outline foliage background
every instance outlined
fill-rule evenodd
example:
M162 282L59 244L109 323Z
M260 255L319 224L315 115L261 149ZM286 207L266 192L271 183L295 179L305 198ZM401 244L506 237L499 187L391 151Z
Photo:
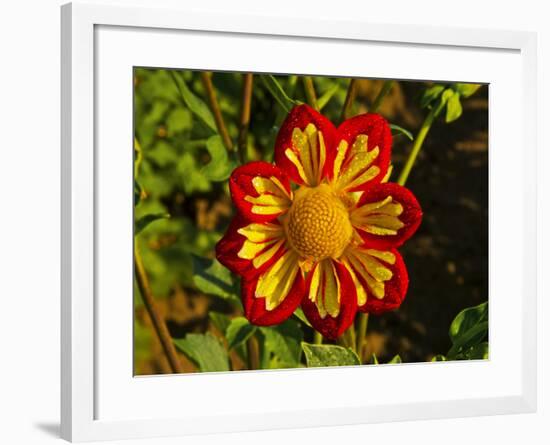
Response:
M135 105L135 136L139 143L136 172L138 203L135 210L136 221L146 215L171 215L146 226L137 238L153 292L173 339L185 339L189 333L210 333L219 339L228 319L239 314L233 300L235 294L230 276L222 297L205 293L199 278L206 265L201 258L213 257L213 247L224 231L232 215L232 208L225 181L237 159L226 155L206 110L199 105L206 97L198 72L184 71L174 73L161 69L136 68L134 73ZM434 124L407 183L423 207L424 217L419 232L401 248L411 279L408 294L400 310L370 319L367 337L368 350L385 362L398 353L404 362L425 361L450 349L449 325L461 309L481 303L487 299L488 253L488 89L485 85L473 96L462 102L463 116L448 125L441 119ZM255 75L246 158L272 161L274 136L284 113L270 94L259 74ZM378 111L391 122L416 133L427 111L420 108L420 97L429 85L422 82L398 81L393 87ZM170 373L169 367L136 288L134 292L135 374ZM231 139L237 140L242 87L242 73L214 73L212 78ZM345 78L314 77L314 84L320 101L328 98L322 112L334 122L339 120L349 80ZM355 113L368 111L383 84L379 79L360 79ZM393 138L394 180L410 151L411 142L402 134ZM302 85L294 76L275 76L292 98L306 102ZM230 353L232 369L242 369L245 365L241 345ZM280 350L281 332L267 330L261 334ZM197 371L197 361L189 358L189 354L179 354L186 371ZM282 357L271 354L264 358L273 368L288 365ZM285 342L284 346L291 362L297 356L296 343ZM292 332L299 329L301 321L291 320L282 328ZM304 327L304 340L311 341L311 331ZM178 76L180 88L175 85L174 74Z

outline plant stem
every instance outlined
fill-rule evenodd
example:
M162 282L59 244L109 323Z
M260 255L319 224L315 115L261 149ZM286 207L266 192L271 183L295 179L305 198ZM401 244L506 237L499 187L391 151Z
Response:
M303 83L307 101L311 107L318 111L319 111L319 107L318 107L316 94L311 76L303 76Z
M172 339L165 322L158 312L147 275L140 254L137 239L134 244L134 253L135 275L138 286L146 309L152 321L154 330L157 335L163 349L165 353L173 373L182 373L183 369L180 362L174 345Z
M248 368L249 370L259 369L259 346L257 340L253 335L247 341Z
M432 108L426 117L416 137L411 151L397 181L398 184L403 185L406 183L411 170L420 151L427 135L436 117L442 109L442 106Z
M368 111L373 113L377 112L377 111L381 104L384 98L390 91L393 86L394 82L393 80L387 80L389 81L385 81L370 110Z
M321 333L315 330L314 329L314 334L313 343L319 345L323 343L323 337Z
M215 90L211 79L212 73L207 71L200 72L202 82L207 94L211 110L213 112L216 126L225 146L229 151L233 150L233 145L225 124L217 98Z
M293 98L298 82L298 75L290 75L288 79L286 87L286 94L291 98ZM288 113L281 107L277 107L276 118L275 116L274 126L278 130L284 119Z
M345 100L341 116L341 122L351 117L353 112L353 106L356 94L357 88L357 81L354 77L350 81L347 91Z
M356 351L356 338L355 327L352 323L352 325L346 332L348 339L348 343L353 350Z
M298 77L297 75L290 75L289 77L288 75L287 88L286 86L287 93L291 99L294 95L295 91L297 85Z
M240 126L238 140L238 147L240 160L243 165L246 162L247 152L247 138L250 119L251 102L253 82L253 73L245 73L243 80L243 91L240 120Z
M337 342L342 346L348 348L350 348L355 351L356 349L355 332L355 328L353 324L338 338Z
M363 353L366 346L366 330L367 332L369 314L361 312L359 314L358 324L357 347L357 353L362 363L363 357Z

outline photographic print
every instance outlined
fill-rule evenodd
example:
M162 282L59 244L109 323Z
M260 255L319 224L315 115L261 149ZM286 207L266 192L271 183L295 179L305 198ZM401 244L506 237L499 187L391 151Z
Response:
M200 71L146 67L134 67L134 375L234 371L488 359L488 85L454 82Z

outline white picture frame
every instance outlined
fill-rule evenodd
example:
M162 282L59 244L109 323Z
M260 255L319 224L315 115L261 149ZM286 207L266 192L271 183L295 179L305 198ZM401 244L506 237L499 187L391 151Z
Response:
M312 17L307 21L289 16L253 16L201 13L183 7L177 10L75 3L62 6L62 386L61 436L70 441L82 441L146 437L450 417L529 412L536 410L536 33L480 30L322 20ZM454 55L480 61L495 54L494 66L465 66L455 80L476 80L495 84L491 92L490 125L490 296L497 304L491 304L491 360L484 362L417 364L393 366L271 371L224 374L137 378L128 373L128 333L118 335L113 328L116 318L107 315L102 297L106 288L116 287L131 293L131 267L115 261L125 255L128 237L122 234L120 245L105 257L106 238L117 234L101 222L106 209L125 208L113 230L132 232L127 211L131 205L131 191L123 180L117 181L104 166L103 145L127 138L130 87L118 95L118 77L129 65L180 66L167 51L151 52L147 42L158 38L169 46L171 40L190 38L215 46L226 40L235 45L266 45L318 47L338 45L342 52L350 45L366 45L373 50L416 51L418 58L426 51L437 51L442 58L450 50ZM188 68L243 70L275 72L295 67L295 72L312 69L314 74L338 73L328 64L309 69L298 60L242 60L207 62L197 54L195 62L186 61ZM170 399L185 389L187 396L202 385L241 402L228 408L210 412L170 414ZM339 67L341 74L376 77L448 79L447 67L430 66L428 56L424 74L411 65L364 72L360 63ZM368 374L369 378L416 381L408 390L372 392L369 402L352 392L352 384ZM500 243L507 225L514 225L518 235L509 248L520 261L512 271L516 274L504 286L491 278L511 272L499 261ZM518 361L505 363L499 342L507 340L507 322L513 322ZM502 102L502 92L513 83L516 89L510 98L516 112L514 129L498 105ZM311 386L333 381L351 382L338 392L316 399ZM131 149L110 150L110 163L123 171L131 168ZM475 379L481 383L468 393L458 380L452 392L445 393L444 379L461 377L473 385ZM255 404L246 387L269 393L271 407ZM504 190L521 206L522 211L507 220ZM127 122L120 134L109 133L108 112ZM309 402L284 400L286 388L310 393ZM514 191L505 189L508 165L518 170ZM110 257L125 279L115 283L108 276ZM151 400L147 409L134 407L133 392ZM115 302L109 313L119 316L131 299ZM131 48L138 39L143 50L139 60ZM102 95L112 91L112 102L106 110ZM164 397L166 408L163 412L152 398ZM516 146L521 147L519 158L508 159ZM507 64L508 74L499 73L498 63ZM128 315L121 317L127 327ZM507 304L514 297L514 308Z

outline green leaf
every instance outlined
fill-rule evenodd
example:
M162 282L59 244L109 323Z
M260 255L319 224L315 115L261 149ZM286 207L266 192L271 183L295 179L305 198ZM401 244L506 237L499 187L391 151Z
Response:
M462 113L462 106L460 100L460 94L455 91L449 98L447 101L446 116L446 122L449 123L454 121L460 117Z
M183 188L186 194L191 194L195 192L206 192L211 190L211 183L197 166L197 162L191 153L185 152L180 158L176 167L176 171L181 179Z
M229 159L228 152L224 145L220 136L215 135L207 139L206 146L211 158L210 162L202 169L202 172L206 178L212 181L224 181L229 178L230 174L237 165L235 160Z
M470 329L456 339L452 347L449 351L447 355L450 357L454 356L459 351L477 344L487 336L488 332L488 322L481 322Z
M198 97L191 91L183 79L183 78L179 72L171 70L170 73L175 82L181 97L183 101L190 111L198 117L213 131L217 133L217 129L214 118L208 106Z
M221 335L225 336L226 331L232 320L225 314L217 312L209 312L209 317L212 324L218 331ZM245 346L246 345L242 344L235 347L236 353L240 356L243 361L247 361L247 351Z
M227 315L219 312L212 311L208 313L210 320L213 325L220 333L220 334L225 335L226 330L229 325L231 320Z
M488 359L489 355L489 346L488 342L483 342L471 347L456 357L458 358L470 360L483 360Z
M267 89L273 97L279 104L287 113L296 105L299 103L288 96L280 84L277 80L273 75L261 75L260 78Z
M460 342L454 344L448 351L447 356L449 360L459 360L482 359L488 357L488 344L487 342L480 343L478 338L474 338L481 333L485 338L488 325L487 323L484 323L468 331L468 335L462 336ZM483 344L487 343L487 348L485 351Z
M238 283L234 282L231 272L215 259L208 259L194 255L192 256L193 266L194 282L197 288L206 294L217 296L230 301L238 307L241 306L239 295Z
M388 363L389 364L397 364L402 363L402 360L400 356L399 355L395 355Z
M174 343L178 349L191 359L198 367L203 372L230 371L227 353L220 341L210 333L205 334L187 334L185 338L181 339L173 339Z
M451 324L449 331L449 335L453 344L447 355L450 359L458 358L459 354L480 343L488 336L488 301L477 306L464 309L457 315Z
M446 357L444 355L438 354L431 359L432 362L443 361L447 361Z
M186 130L190 130L192 127L192 118L191 114L189 110L182 107L178 107L173 109L168 116L166 120L167 133L169 137L173 137L173 136Z
M320 111L324 108L337 91L338 91L340 87L341 86L336 83L334 83L322 96L318 98L317 103L318 106Z
M450 325L449 334L452 342L455 343L470 330L480 324L488 321L488 302L485 302L477 306L466 308L458 314Z
M434 115L435 117L439 116L441 112L445 107L448 101L455 93L452 89L449 88L444 90L435 104Z
M147 114L144 118L143 123L148 126L155 127L155 128L163 121L166 114L170 107L170 103L166 101L155 101L151 104L151 108Z
M245 317L237 317L231 320L226 330L226 336L228 343L228 348L231 349L239 346L246 342L256 331L256 327L253 325L251 325Z
M394 136L396 136L401 134L405 136L410 140L413 141L414 139L413 134L409 131L405 129L404 128L394 124L390 124L390 129L391 129Z
M467 98L474 94L481 86L480 84L466 83L456 83L452 86L455 91L459 93L461 97Z
M288 320L278 325L270 327L261 327L260 330L263 336L263 353L262 368L272 369L292 367L299 367L302 352L301 343L303 339L303 333L298 322L289 318Z
M301 321L305 324L310 327L312 327L312 326L309 321L306 317L303 311L299 306L295 311L293 315L295 316Z
M445 88L443 85L435 85L427 89L426 89L420 101L421 108L424 108L431 104L441 95Z
M372 364L378 365L379 363L378 359L375 353L372 353L371 359L370 362Z
M170 144L164 140L158 140L154 145L154 147L146 152L146 156L147 160L151 160L157 166L161 168L165 168L171 165L176 163L178 159L178 154L174 147Z
M344 366L355 365L360 365L360 361L357 355L352 349L334 345L314 345L303 342L302 345L308 367Z
M170 215L166 213L158 213L156 214L148 214L143 216L136 221L135 226L135 235L137 235L141 232L150 224L155 221L162 219L166 219L170 218Z

